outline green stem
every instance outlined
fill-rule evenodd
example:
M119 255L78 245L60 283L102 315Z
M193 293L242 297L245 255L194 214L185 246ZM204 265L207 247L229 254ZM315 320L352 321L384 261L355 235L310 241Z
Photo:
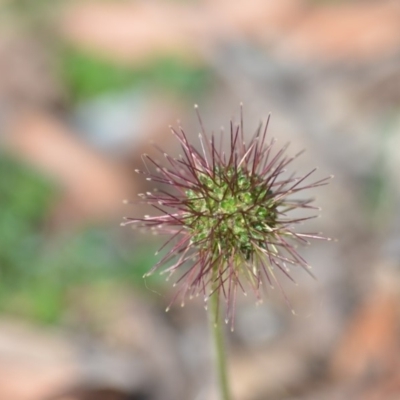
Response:
M220 395L220 400L229 400L231 399L229 391L227 372L227 366L223 334L223 326L221 318L219 314L219 294L217 290L211 295L210 302L210 327L212 334L214 345L214 357Z

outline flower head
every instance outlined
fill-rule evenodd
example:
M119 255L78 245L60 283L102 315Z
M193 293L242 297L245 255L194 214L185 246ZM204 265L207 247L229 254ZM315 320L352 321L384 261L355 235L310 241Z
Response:
M200 136L201 151L197 150L189 141L183 129L176 130L171 127L171 131L181 144L183 154L177 159L163 153L169 165L165 167L147 155L143 157L155 168L153 174L146 165L146 171L136 171L147 176L148 180L169 186L172 191L158 189L141 195L142 201L153 206L160 215L141 218L127 218L123 225L129 224L149 228L158 233L172 235L162 248L171 243L171 250L144 276L149 275L173 259L175 263L161 271L169 276L177 274L178 289L175 298L203 294L206 301L212 294L226 300L226 321L233 320L237 291L250 286L260 301L262 287L280 285L279 273L294 281L290 274L289 266L300 266L311 275L310 267L296 250L297 244L309 244L309 239L326 239L319 234L295 232L296 224L316 216L289 217L290 211L297 209L319 209L312 205L313 199L297 199L296 195L303 190L325 185L330 177L310 183L305 182L316 169L303 176L286 175L286 168L300 153L292 157L285 156L286 146L277 151L273 151L274 139L267 141L267 130L269 118L265 124L260 124L252 139L246 144L244 138L242 111L240 121L236 127L231 121L228 152L223 151L223 133L206 136L201 119L198 113L202 132Z

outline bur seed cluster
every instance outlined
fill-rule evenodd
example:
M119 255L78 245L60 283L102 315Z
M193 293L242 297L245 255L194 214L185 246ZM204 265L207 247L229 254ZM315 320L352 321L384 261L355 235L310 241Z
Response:
M314 214L297 217L290 216L293 210L314 211L319 209L313 205L313 198L296 197L300 193L327 184L331 177L309 182L316 168L304 175L293 173L288 176L287 168L302 152L290 157L286 155L287 145L279 149L274 148L275 140L267 137L269 118L265 124L260 124L252 138L246 143L245 139L242 107L239 124L230 123L229 150L224 152L224 132L207 135L198 111L195 106L202 131L199 136L201 152L189 141L183 127L171 128L171 132L180 143L183 154L177 159L160 150L166 161L167 167L147 155L142 156L147 166L144 171L138 171L155 184L161 184L159 189L141 195L141 202L152 205L156 215L139 218L127 218L123 225L132 225L149 229L158 234L165 234L170 237L160 250L170 247L161 259L146 275L159 270L170 278L176 276L177 291L173 301L180 295L183 305L185 298L202 294L206 303L211 295L225 301L226 321L233 320L238 289L246 294L246 287L251 287L257 299L262 300L262 288L280 286L280 275L285 276L294 282L289 269L301 267L311 275L310 266L298 252L297 246L309 244L314 239L330 240L319 233L299 232L297 228L301 222L318 216ZM166 267L173 260L173 265Z
M264 247L264 236L271 232L276 223L278 202L274 201L273 192L263 187L263 182L257 175L252 176L240 167L237 171L231 168L224 170L219 167L214 173L212 177L201 173L198 178L202 186L202 190L195 190L191 189L186 191L187 205L190 210L187 214L186 224L193 236L190 244L195 244L203 249L210 245L207 240L209 233L213 232L214 241L220 244L226 251L226 255L231 254L235 249L239 250L239 255L247 260L251 259L252 249L252 241L256 241L260 247Z

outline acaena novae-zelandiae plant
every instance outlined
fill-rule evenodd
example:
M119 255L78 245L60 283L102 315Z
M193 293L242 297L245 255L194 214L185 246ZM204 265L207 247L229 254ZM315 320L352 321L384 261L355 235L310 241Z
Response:
M228 151L224 150L224 132L207 136L196 104L196 110L201 128L199 150L190 143L183 129L170 127L172 133L181 145L182 154L176 159L159 149L165 158L166 166L144 154L145 170L136 172L145 175L147 180L164 186L141 195L141 202L152 205L158 214L141 218L126 218L122 225L133 225L150 229L154 232L171 236L160 250L169 245L170 249L145 277L160 269L169 277L177 276L175 283L177 290L172 303L180 296L183 305L186 297L202 295L207 304L210 299L222 399L229 399L219 314L220 304L224 304L225 323L230 321L233 330L236 298L239 290L246 294L246 288L250 287L258 300L262 301L262 288L278 286L282 289L279 275L283 275L294 282L289 267L300 267L313 277L309 265L297 250L298 245L307 245L314 239L328 239L317 233L298 232L297 225L318 215L290 216L293 210L319 210L313 204L313 198L300 199L301 192L327 184L330 177L310 182L310 178L317 168L304 175L288 172L287 168L302 152L290 157L286 155L287 145L279 149L274 149L275 138L267 138L268 118L265 124L260 124L252 138L246 143L244 132L242 106L239 124L230 123ZM162 268L166 264L175 259L174 265Z

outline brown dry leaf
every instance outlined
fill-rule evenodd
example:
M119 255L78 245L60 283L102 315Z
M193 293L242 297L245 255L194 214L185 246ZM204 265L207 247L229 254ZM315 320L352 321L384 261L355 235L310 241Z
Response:
M399 349L398 333L400 304L398 295L391 284L386 284L376 287L374 292L359 306L345 331L334 356L331 364L333 375L338 378L345 380L351 380L365 378L373 376L379 376L393 369L397 361Z
M77 377L78 373L72 346L61 336L54 335L16 321L7 321L3 319L0 324L0 399L21 400L37 400L46 398L49 393L56 391L61 387L71 384Z
M396 53L400 48L400 2L391 0L375 2L359 2L352 4L332 5L321 7L316 7L307 12L301 20L288 36L283 39L282 46L280 53L287 57L297 57L331 61L356 60L365 61Z
M241 0L234 2L226 0L211 1L206 0L195 4L183 4L159 1L130 3L103 3L93 2L77 3L64 12L61 24L63 35L76 46L98 52L121 62L135 62L160 54L174 54L183 57L192 62L198 61L224 41L242 37L266 41L278 38L297 18L303 0L283 0L278 2L271 0Z
M237 0L233 2L229 0L205 0L207 10L210 20L215 23L215 32L220 36L228 34L230 39L240 36L268 43L281 37L285 32L299 17L303 8L303 0Z
M114 3L86 2L75 4L65 11L60 26L65 37L76 46L97 52L118 61L131 63L162 54L173 54L184 57L194 63L199 54L198 49L202 42L202 34L205 30L204 20L201 10L179 4L156 2Z

